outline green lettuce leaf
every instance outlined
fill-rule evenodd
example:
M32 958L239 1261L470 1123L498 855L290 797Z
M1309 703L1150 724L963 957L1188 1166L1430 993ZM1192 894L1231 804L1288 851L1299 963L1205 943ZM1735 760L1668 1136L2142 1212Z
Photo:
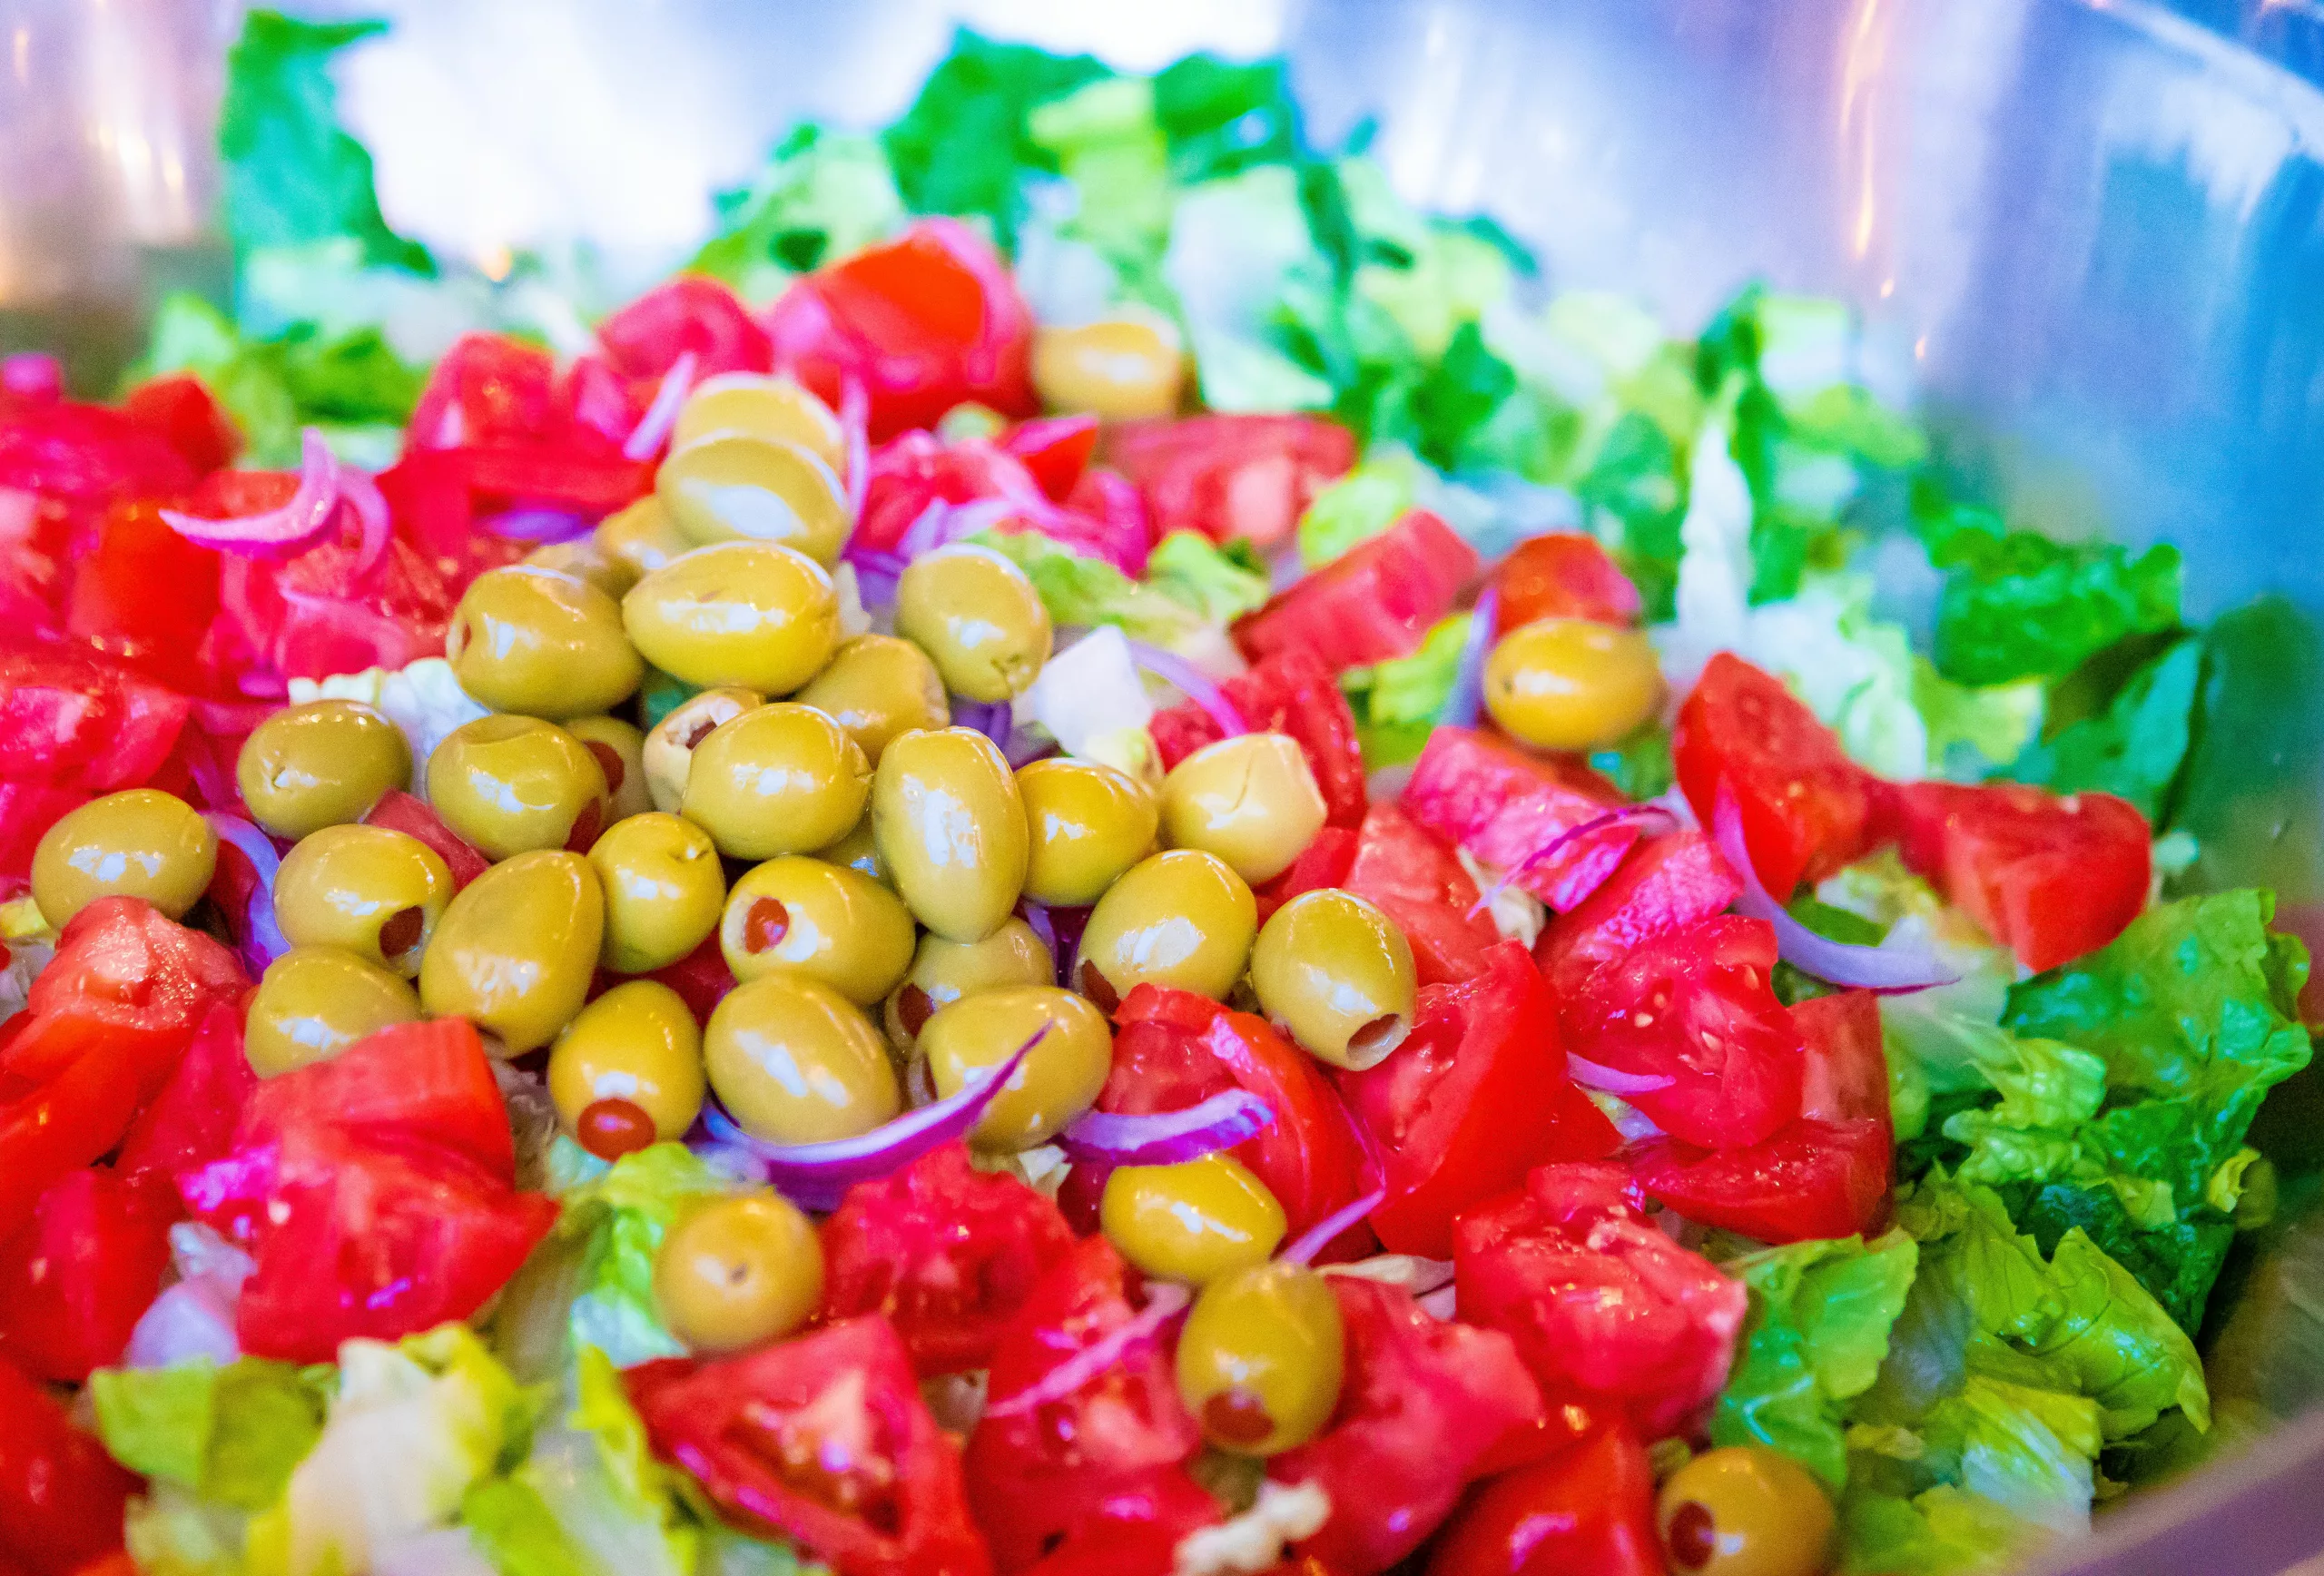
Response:
M1973 781L2017 761L2032 744L2043 718L2043 687L2035 681L1981 687L1955 685L1943 676L1926 657L1914 655L1911 697L1925 725L1931 773Z
M2202 641L2191 637L2179 641L2137 671L2116 694L2102 715L2071 722L2050 737L2030 744L2002 774L2018 781L2039 783L2063 794L2092 789L2113 793L2135 804L2152 824L2162 825L2166 799L2189 749L2193 709L2201 672Z
M1226 586L1218 564L1193 571L1203 588L1196 591L1187 579L1194 559L1191 549L1181 548L1172 560L1173 573L1151 583L1135 581L1104 560L1081 556L1035 531L1009 534L982 533L972 539L1014 561L1031 580L1056 625L1117 625L1134 639L1175 649L1192 637L1216 635L1215 622L1203 608L1181 597L1182 592L1206 598ZM1247 582L1236 595L1248 595Z
M678 1218L702 1200L736 1191L738 1184L714 1171L683 1145L660 1143L618 1158L603 1175L566 1193L556 1238L580 1245L567 1326L575 1348L596 1348L620 1367L663 1356L684 1355L684 1347L663 1325L653 1291L653 1266L663 1237Z
M803 122L789 131L749 183L716 194L717 231L688 264L688 270L721 278L750 302L772 301L795 276L846 257L896 232L905 223L905 211L883 148L876 138Z
M102 1369L92 1376L90 1386L101 1435L113 1458L149 1478L170 1482L201 1498L244 1511L261 1511L280 1498L289 1477L322 1433L328 1372L246 1357L224 1367L201 1360L158 1369Z
M1435 624L1412 655L1348 670L1339 679L1357 721L1359 739L1367 766L1374 769L1416 758L1452 694L1473 620L1472 614L1455 614Z
M1238 542L1222 548L1196 531L1174 530L1152 549L1147 565L1146 585L1192 610L1205 621L1223 625L1262 606L1271 595L1268 569L1246 544Z
M1299 150L1300 122L1285 61L1272 58L1248 64L1227 62L1206 52L1186 55L1153 78L1153 114L1167 145L1172 173L1180 182L1191 182L1234 172L1256 164L1289 162Z

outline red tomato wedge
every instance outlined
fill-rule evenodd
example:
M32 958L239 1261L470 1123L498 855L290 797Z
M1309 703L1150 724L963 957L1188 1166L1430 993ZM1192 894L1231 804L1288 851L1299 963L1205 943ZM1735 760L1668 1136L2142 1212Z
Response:
M1354 437L1344 427L1316 416L1217 412L1179 419L1118 423L1105 435L1104 455L1143 495L1157 538L1177 530L1192 530L1221 543L1242 538L1265 548L1287 541L1315 496L1352 467L1356 454Z
M0 1244L0 1354L43 1380L79 1384L96 1368L118 1363L138 1320L157 1295L171 1258L168 1230L182 1212L166 1177L126 1177L109 1167L94 1167L74 1172L52 1185L40 1198L31 1222Z
M1577 618L1624 626L1637 623L1640 608L1640 592L1593 537L1577 532L1552 532L1522 541L1494 570L1491 580L1498 594L1494 632L1497 636L1529 623L1550 617Z
M200 378L189 373L164 373L139 384L122 398L122 410L132 421L160 437L196 474L205 474L229 464L243 447L242 435Z
M176 691L209 692L218 675L205 670L201 647L220 606L221 554L182 537L162 517L157 502L123 504L107 512L86 552L76 559L64 611L67 632ZM181 721L188 709L182 697L160 691ZM114 785L125 787L152 774L150 766L142 774Z
M248 984L232 954L204 934L177 924L140 899L110 896L87 905L60 932L56 953L28 990L25 1018L0 1053L0 1098L11 1088L46 1084L80 1060L94 1058L128 1071L133 1099L151 1095L167 1080L193 1032L212 1004L239 997Z
M241 1010L237 1003L222 1001L210 1007L166 1083L136 1118L123 1139L114 1165L125 1174L150 1171L164 1177L221 1158L231 1150L241 1117L259 1081L245 1055Z
M1358 833L1344 828L1326 825L1288 867L1274 880L1254 889L1259 923L1264 925L1275 911L1295 897L1316 890L1346 886L1349 874L1358 852Z
M1285 733L1301 745L1325 803L1328 825L1354 828L1363 821L1367 804L1364 772L1353 713L1327 666L1311 653L1291 649L1265 659L1246 673L1225 679L1219 686L1251 731ZM1148 728L1166 772L1192 753L1225 736L1216 720L1191 700L1157 713Z
M2109 793L2088 792L2062 797L2022 783L1965 786L1930 782L1905 785L1896 791L1905 861L2037 972L2067 961L2111 942L2143 908L2152 885L2152 832L2136 807Z
M682 355L694 354L695 381L728 372L768 372L773 365L773 344L767 332L725 284L704 276L684 274L647 291L598 323L596 337L613 368L625 378L657 379L670 372Z
M1699 832L1684 831L1642 841L1609 879L1572 911L1551 919L1536 945L1534 957L1561 1000L1578 994L1596 970L1624 957L1647 939L1689 928L1725 911L1741 892L1741 884L1709 837Z
M0 782L53 784L94 795L143 784L162 766L188 720L191 702L85 648L0 634ZM97 559L103 563L111 524L126 517L116 514L98 535ZM202 586L198 574L178 589L198 602Z
M96 1437L74 1426L64 1404L13 1364L0 1359L0 1561L12 1561L33 1576L70 1576L80 1567L120 1550L125 1501L142 1486L139 1479L114 1463Z
M1001 450L1020 461L1051 503L1065 504L1070 500L1094 458L1099 436L1099 424L1093 415L1068 415L1026 421L1011 428L1000 441Z
M1305 650L1319 657L1334 673L1407 655L1418 647L1429 629L1452 611L1460 594L1478 576L1479 556L1439 516L1414 508L1383 534L1366 540L1292 585L1235 625L1231 633L1246 656L1256 662L1285 651Z
M1378 906L1401 929L1412 949L1419 984L1457 983L1483 972L1489 952L1502 940L1488 913L1475 911L1480 894L1476 885L1450 846L1419 825L1399 804L1375 804L1365 815L1350 867L1342 886Z
M1524 753L1503 739L1473 730L1441 725L1431 735L1401 796L1401 804L1418 823L1497 872L1515 870L1561 835L1620 806L1625 801L1613 786L1587 767ZM1516 883L1561 913L1573 908L1609 877L1640 835L1634 825L1617 824L1576 839L1519 875Z
M1487 1482L1469 1496L1440 1538L1427 1565L1427 1576L1663 1576L1666 1569L1655 1523L1655 1481L1649 1459L1635 1433L1620 1424L1604 1429L1552 1457Z
M1804 1046L1801 1116L1828 1122L1875 1119L1885 1124L1891 1120L1890 1087L1876 996L1867 990L1851 990L1799 1001L1788 1010Z
M399 790L390 790L363 816L363 823L400 832L418 840L443 859L451 875L456 891L484 872L490 863L482 853L453 832L424 801Z
M1886 1213L1893 1179L1894 1136L1887 1120L1871 1118L1836 1122L1800 1118L1757 1145L1709 1154L1670 1139L1650 1145L1632 1160L1633 1177L1641 1190L1679 1216L1774 1245L1872 1233Z

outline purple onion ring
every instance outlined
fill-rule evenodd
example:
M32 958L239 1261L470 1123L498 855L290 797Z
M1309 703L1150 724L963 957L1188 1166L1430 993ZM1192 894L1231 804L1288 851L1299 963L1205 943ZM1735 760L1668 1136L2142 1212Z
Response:
M1095 1161L1111 1166L1177 1164L1234 1147L1248 1139L1274 1121L1274 1111L1264 1100L1244 1089L1222 1091L1191 1107L1170 1112L1136 1115L1088 1111L1057 1135L1056 1143L1071 1159Z

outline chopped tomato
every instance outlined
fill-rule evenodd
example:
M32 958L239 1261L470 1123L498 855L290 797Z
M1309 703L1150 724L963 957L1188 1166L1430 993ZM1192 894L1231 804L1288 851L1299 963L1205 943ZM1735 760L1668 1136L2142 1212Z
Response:
M893 1323L922 1378L989 1366L994 1344L1044 1273L1072 1248L1073 1235L1053 1201L1012 1175L977 1171L961 1143L940 1146L888 1177L854 1185L819 1229L826 1265L822 1317L834 1321L876 1311Z
M1118 423L1106 433L1105 458L1143 494L1157 539L1177 530L1194 530L1218 543L1245 538L1264 548L1287 541L1315 496L1352 467L1356 454L1354 436L1340 424L1317 417L1285 414L1217 413Z
M1534 956L1561 1000L1576 995L1597 969L1622 958L1648 939L1689 928L1726 910L1741 892L1741 884L1706 834L1684 831L1643 841L1598 889L1569 912L1552 918L1537 942Z
M655 287L598 323L596 338L614 369L625 378L659 379L671 370L683 354L692 353L696 359L693 375L697 381L727 372L770 372L774 360L771 339L743 304L722 281L702 275L682 275Z
M970 1504L1001 1571L1020 1571L1047 1556L1074 1551L1078 1558L1124 1545L1173 1546L1184 1533L1219 1519L1218 1506L1187 1472L1201 1445L1200 1432L1180 1401L1167 1338L1159 1335L1130 1347L1063 1395L1014 1413L986 1410L968 1442L964 1464ZM1090 1236L1049 1271L995 1346L988 1387L991 1404L1005 1404L1133 1320L1138 1305L1135 1275L1103 1236Z
M122 411L133 422L160 437L199 475L227 466L244 446L241 434L199 378L190 373L166 373L140 383L122 399Z
M114 1463L96 1437L74 1426L64 1404L13 1364L0 1359L0 1561L12 1561L34 1576L70 1576L78 1567L120 1550L125 1501L141 1487L139 1479Z
M1009 417L1029 417L1039 409L1030 379L1031 317L1002 258L956 219L925 217L895 241L870 247L793 283L767 318L777 363L837 409L847 380L857 380L869 397L869 436L878 443L909 428L931 427L951 407L972 399Z
M220 606L221 554L183 538L162 518L158 503L139 502L118 505L105 515L86 551L77 558L65 606L65 629L102 651L181 691L202 691L212 687L201 662L200 646ZM177 699L176 708L182 716L186 703Z
M137 1071L124 1054L101 1044L27 1093L0 1098L0 1236L12 1235L32 1219L39 1199L51 1185L74 1170L96 1161L118 1144L136 1112Z
M471 332L458 339L437 363L419 399L408 430L413 448L448 449L473 445L529 440L550 429L556 411L555 357L547 349L495 333Z
M377 1031L328 1059L261 1081L245 1108L237 1137L244 1145L329 1126L355 1138L396 1145L426 1144L458 1154L494 1175L514 1176L513 1134L491 1066L475 1028L465 1019L447 1018L394 1025Z
M1320 831L1293 863L1273 880L1253 890L1262 926L1275 911L1293 898L1312 891L1344 886L1357 852L1358 834L1347 829L1327 825Z
M1352 711L1328 669L1312 653L1292 650L1280 653L1221 683L1220 689L1252 731L1285 733L1301 745L1324 799L1329 825L1354 828L1363 821L1367 803L1364 773ZM1187 755L1225 736L1217 722L1191 700L1157 713L1148 728L1166 772Z
M163 765L187 721L192 703L98 654L59 643L23 640L0 633L0 782L54 784L97 795L143 784ZM199 576L187 594L199 596Z
M1624 1095L1666 1132L1706 1148L1732 1148L1761 1142L1798 1115L1803 1069L1799 1032L1772 990L1777 951L1773 930L1763 921L1723 915L1689 929L1652 938L1594 973L1580 992L1560 1004L1571 1051L1623 1074L1668 1082Z
M1803 1042L1801 1116L1832 1123L1871 1118L1886 1124L1891 1120L1890 1085L1876 996L1867 990L1850 990L1799 1001L1788 1010Z
M1625 626L1637 623L1640 608L1640 593L1595 537L1579 532L1551 532L1521 542L1493 571L1492 583L1498 594L1494 633L1497 636L1529 623L1549 617L1577 618Z
M1141 984L1119 1005L1112 1070L1096 1102L1101 1111L1137 1116L1182 1109L1236 1087L1261 1098L1274 1113L1273 1122L1230 1151L1266 1185L1285 1210L1289 1232L1295 1235L1356 1197L1365 1160L1352 1119L1318 1063L1263 1019L1188 992ZM1084 1163L1074 1167L1059 1199L1070 1218L1092 1223L1107 1168Z
M1629 1200L1629 1179L1618 1165L1551 1165L1531 1173L1523 1190L1463 1215L1456 1229L1454 1259L1460 1317L1509 1335L1551 1405L1570 1398L1617 1407L1646 1439L1679 1432L1723 1387L1747 1305L1745 1287L1663 1234Z
M2144 907L2152 882L2152 830L2135 807L2113 795L2091 791L2062 797L2022 783L1989 783L1973 787L1930 782L1905 785L1896 792L1905 862L2037 972L2070 960L2112 941Z
M1267 1475L1285 1483L1315 1482L1328 1495L1333 1513L1321 1531L1297 1546L1300 1553L1351 1576L1386 1571L1416 1549L1452 1510L1492 1442L1540 1415L1542 1401L1508 1336L1433 1317L1420 1309L1407 1290L1350 1276L1331 1279L1344 1325L1344 1375L1334 1419L1315 1440L1272 1459Z
M1094 464L1085 468L1063 503L1072 514L1091 523L1106 540L1139 544L1139 558L1135 569L1124 566L1111 554L1103 554L1129 573L1143 576L1146 552L1159 539L1152 526L1144 499L1134 486L1118 471Z
M133 497L181 497L194 479L192 469L164 438L120 411L75 401L0 396L0 488L54 501L76 520L90 517L113 503Z
M55 1383L80 1384L95 1369L119 1362L137 1322L160 1291L162 1274L170 1264L169 1226L182 1213L166 1177L128 1178L107 1167L77 1170L51 1185L38 1200L31 1221L0 1244L0 1355L35 1376Z
M656 1453L686 1469L724 1513L763 1535L780 1538L843 1576L986 1576L993 1567L969 1520L959 1453L921 1400L903 1343L885 1319L873 1315L846 1321L738 1355L714 1361L664 1360L629 1370L625 1382Z
M1045 418L1019 423L1000 440L1000 449L1019 460L1037 482L1043 495L1055 504L1068 504L1095 455L1099 431L1097 418L1084 414Z
M1461 982L1483 972L1488 953L1501 940L1490 915L1477 910L1479 888L1451 848L1420 825L1396 803L1375 804L1365 813L1354 860L1342 886L1378 906L1403 931L1413 951L1417 980L1422 986Z
M389 790L363 815L363 823L400 832L423 843L446 862L457 891L489 868L490 862L479 852L455 834L426 802L399 790Z
M705 1026L716 1005L737 983L721 949L715 930L694 951L680 960L638 978L649 979L673 989L686 1004L699 1024ZM619 982L621 977L601 975L599 980L608 985Z
M89 904L59 934L57 952L28 990L25 1022L0 1052L0 1091L44 1084L90 1056L100 1057L132 1079L132 1098L148 1097L163 1084L211 1004L238 997L248 984L231 954L209 937L172 921L141 899L112 896Z
M1431 627L1452 612L1462 591L1477 576L1480 561L1474 550L1435 514L1414 508L1383 534L1366 540L1285 589L1232 627L1236 642L1253 662L1290 649L1312 652L1334 672L1405 655L1416 649Z
M1873 1232L1886 1211L1893 1180L1894 1133L1885 1118L1829 1122L1802 1118L1757 1145L1709 1154L1671 1139L1651 1144L1632 1160L1634 1179L1643 1191L1684 1218L1728 1229L1773 1245Z
M229 1152L243 1110L259 1082L245 1053L240 1004L222 1000L210 1007L168 1080L138 1116L123 1141L115 1164L126 1175L150 1171L164 1177L218 1159Z
M1352 1109L1371 1135L1385 1170L1386 1200L1371 1216L1371 1226L1390 1250L1442 1258L1449 1254L1458 1213L1519 1184L1532 1167L1549 1161L1603 1158L1620 1147L1619 1134L1566 1074L1554 1004L1523 948L1508 941L1488 951L1484 972L1463 984L1426 986L1420 991L1408 1039L1378 1065L1364 1072L1336 1075Z
M898 551L911 527L935 504L960 505L984 499L1009 499L1029 506L1042 499L1040 486L1020 459L985 441L967 439L949 444L928 431L908 431L872 452L870 462L862 520L850 541L853 547L887 552Z
M1836 736L1777 678L1728 653L1714 655L1679 713L1672 736L1673 761L1679 784L1702 825L1711 825L1721 783L1735 795L1748 848L1762 884L1781 901L1804 881L1819 881L1866 852L1874 829L1874 780L1845 755Z
M56 822L94 797L86 790L40 783L0 781L0 898L11 897L29 882L30 868L40 840Z
M1466 1500L1434 1547L1426 1576L1664 1576L1665 1565L1655 1525L1655 1482L1649 1458L1634 1432L1616 1423L1551 1458L1486 1482Z
M1517 870L1557 838L1622 805L1622 797L1611 784L1584 766L1526 754L1507 742L1478 731L1443 725L1433 732L1401 795L1401 803L1417 822L1497 872ZM1559 912L1571 910L1608 878L1640 836L1635 825L1615 824L1575 839L1516 876L1516 883Z

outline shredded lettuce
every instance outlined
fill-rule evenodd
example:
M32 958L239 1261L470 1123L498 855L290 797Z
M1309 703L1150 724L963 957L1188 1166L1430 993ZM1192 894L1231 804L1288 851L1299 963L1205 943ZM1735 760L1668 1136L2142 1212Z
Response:
M1149 554L1146 578L1147 586L1188 608L1208 624L1225 625L1265 605L1270 595L1270 578L1265 566L1245 542L1235 542L1223 549L1197 532L1179 530L1168 534Z
M1286 283L1298 272L1322 268L1299 200L1299 176L1287 165L1263 164L1188 188L1176 205L1160 272L1180 306L1206 405L1226 411L1276 411L1327 409L1335 398L1333 384L1277 344L1273 326Z
M663 1325L653 1292L653 1265L663 1237L682 1215L703 1199L730 1193L737 1186L675 1142L656 1144L618 1158L600 1176L565 1193L556 1240L579 1246L566 1325L575 1348L595 1348L623 1367L658 1357L683 1355L685 1348Z
M290 1364L245 1358L223 1366L200 1360L159 1369L101 1369L91 1377L90 1390L101 1436L113 1457L150 1479L165 1482L207 1500L243 1511L261 1511L279 1498L293 1469L322 1432L327 1370L303 1370Z
M1374 770L1416 759L1453 690L1474 617L1462 612L1436 623L1413 655L1345 671L1339 679L1357 720L1359 740L1367 768Z
M2192 636L2175 643L2134 672L2101 714L2070 722L2050 737L2028 745L2005 770L2005 776L2044 785L2062 794L2094 789L2117 794L2137 806L2152 823L2161 825L2170 788L2177 777L2191 742L2193 711L2202 670L2202 641Z
M771 301L796 276L846 257L901 230L907 217L883 147L872 136L830 129L803 121L777 143L765 164L747 184L716 193L717 231L688 264L690 270L721 279L751 302Z

